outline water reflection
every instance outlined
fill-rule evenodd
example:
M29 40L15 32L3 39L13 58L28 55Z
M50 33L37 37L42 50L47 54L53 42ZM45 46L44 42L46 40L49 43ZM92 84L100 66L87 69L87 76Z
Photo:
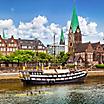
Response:
M69 102L67 103L76 104L83 104L83 102L86 104L87 102L86 103L86 98L83 93L73 92L72 91L68 97L70 100L68 100Z
M98 77L96 78L87 78L85 82L86 83L80 84L71 84L59 85L55 85L49 86L51 85L43 86L23 86L23 85L19 80L9 81L0 81L0 104L104 104L104 77Z

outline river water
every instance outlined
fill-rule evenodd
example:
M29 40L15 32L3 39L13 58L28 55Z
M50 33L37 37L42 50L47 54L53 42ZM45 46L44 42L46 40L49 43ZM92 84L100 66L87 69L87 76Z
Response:
M23 86L23 84L18 80L14 80L0 81L0 104L104 104L104 77L89 77L91 78L86 78L85 83L81 84L70 84L58 85L36 86Z

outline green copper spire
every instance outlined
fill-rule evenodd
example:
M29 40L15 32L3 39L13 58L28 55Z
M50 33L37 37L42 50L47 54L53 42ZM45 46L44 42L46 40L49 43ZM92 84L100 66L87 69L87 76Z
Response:
M5 39L6 38L4 30L3 31L3 39Z
M3 29L3 39L6 39L8 36Z
M79 25L78 18L76 11L75 5L74 5L72 18L71 23L71 27L73 31L74 34L76 30Z
M60 45L65 45L65 41L64 37L63 28L61 31L60 41Z

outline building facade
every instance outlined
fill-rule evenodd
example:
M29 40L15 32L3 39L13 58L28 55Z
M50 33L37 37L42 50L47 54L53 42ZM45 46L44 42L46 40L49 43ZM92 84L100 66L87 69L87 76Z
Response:
M75 7L74 5L72 18L71 20L71 24L69 29L68 40L68 51L69 53L73 53L74 52L77 57L78 55L82 57L84 61L90 63L90 64L99 63L104 63L104 49L103 47L104 45L101 45L100 42L94 43L89 42L87 43L82 43L82 36L79 24L78 18Z
M31 50L35 52L45 52L46 54L47 50L47 49L41 41L37 39L32 40L28 40L20 39L21 38L17 39L14 39L13 35L11 38L5 39L3 39L0 35L0 52L5 55L9 55L11 53L16 51L17 50Z

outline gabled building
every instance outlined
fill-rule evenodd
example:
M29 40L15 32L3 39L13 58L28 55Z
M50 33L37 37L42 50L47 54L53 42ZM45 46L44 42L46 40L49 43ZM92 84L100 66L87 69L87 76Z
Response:
M93 53L93 61L96 61L94 62L98 61L98 63L103 63L104 58L103 57L104 52L103 48L100 43L101 42L96 42L98 43L93 43L91 44L93 48L94 52Z
M46 54L46 50L47 50L43 43L39 40L36 38L33 40L28 40L20 39L19 37L18 42L18 48L21 50L32 50L38 52L45 52Z
M5 39L4 40L6 44L6 55L10 55L9 54L16 51L17 49L18 51L18 41L15 39L14 38L12 35L11 38Z
M93 48L90 42L86 43L80 43L76 44L75 49L75 55L78 56L78 55L82 57L84 61L92 63L93 61Z
M35 52L45 52L46 54L47 50L47 49L41 41L37 39L32 40L28 40L20 39L21 38L17 39L14 39L14 37L12 35L11 38L5 39L2 38L0 34L0 52L5 55L9 55L11 53L16 51L17 50L31 50Z

